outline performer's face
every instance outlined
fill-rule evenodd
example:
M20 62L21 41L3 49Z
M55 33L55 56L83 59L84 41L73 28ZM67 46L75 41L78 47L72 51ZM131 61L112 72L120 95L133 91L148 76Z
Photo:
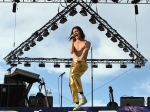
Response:
M75 28L74 30L73 28L73 34L77 36L74 38L79 39L81 38L80 30L79 32L79 30Z

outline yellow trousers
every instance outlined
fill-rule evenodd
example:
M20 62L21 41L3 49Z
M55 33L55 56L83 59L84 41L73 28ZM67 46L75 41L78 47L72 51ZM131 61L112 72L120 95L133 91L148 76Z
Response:
M73 100L74 103L79 102L78 94L79 92L83 92L81 80L80 76L81 77L83 75L86 70L87 70L88 66L86 61L81 61L79 64L78 62L74 60L71 65L70 72L69 84Z

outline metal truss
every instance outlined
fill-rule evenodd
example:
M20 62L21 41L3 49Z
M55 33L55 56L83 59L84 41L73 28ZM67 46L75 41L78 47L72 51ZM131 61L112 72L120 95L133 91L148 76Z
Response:
M23 57L19 57L21 58L17 58L16 60L8 60L14 63L31 62L29 63L33 62L36 62L41 63L39 62L48 63L71 63L73 59L71 58L37 58ZM92 63L101 64L105 64L109 63L114 64L123 64L121 63L128 64L136 64L136 60L134 59L87 59L87 63Z
M20 50L24 50L22 49L26 47L26 45L30 45L29 44L40 36L43 35L44 31L48 30L62 18L73 9L78 5L79 5L85 10L92 16L96 19L98 23L103 25L105 29L110 32L112 36L116 36L114 37L119 41L135 55L136 55L136 60L138 60L141 64L142 62L145 66L145 64L148 60L141 54L128 43L120 34L107 23L107 21L102 18L88 5L83 1L81 2L73 2L68 5L67 6L65 9L60 12L53 18L41 28L31 35L27 40L22 43L15 49L8 54L8 55L3 59L7 62L11 60L17 60L17 59L12 57L16 56L14 57L18 57L20 56L19 54ZM104 61L104 62L109 60L111 59L107 59L105 60ZM118 61L125 60L123 59L119 59ZM134 61L131 58L132 62Z
M66 3L66 0L61 1L63 0L20 0L20 3L61 3L59 2L64 3ZM98 3L105 4L133 4L131 2L133 1L131 0L119 0L118 3L113 2L112 0L98 0ZM140 0L140 2L136 4L150 4L150 0ZM1 3L10 3L14 2L14 0L0 0ZM89 3L90 3L90 0L84 0L84 2ZM76 2L79 2L81 0L76 0Z

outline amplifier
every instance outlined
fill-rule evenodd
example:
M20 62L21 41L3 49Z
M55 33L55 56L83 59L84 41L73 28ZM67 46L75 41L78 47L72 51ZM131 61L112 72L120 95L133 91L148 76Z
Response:
M145 106L144 99L144 97L121 97L120 100L120 106Z
M16 83L16 81L11 77L9 76L11 75L5 75L4 78L4 84L12 83ZM18 83L21 84L21 82L22 81L18 80ZM25 82L22 83L25 84Z
M149 106L150 108L150 97L148 97L147 100L147 106Z
M46 107L46 104L45 97L43 97L40 99L39 97L35 96L29 96L29 103L30 107ZM49 107L53 107L53 97L51 96L46 97L48 98ZM40 103L39 104L39 102L40 102Z
M6 106L11 107L18 107L19 104L23 97L23 89L24 89L22 85L17 85L13 83L11 84L0 84L0 107L8 107ZM25 100L23 100L23 105L21 106L25 107ZM23 86L26 87L26 85Z

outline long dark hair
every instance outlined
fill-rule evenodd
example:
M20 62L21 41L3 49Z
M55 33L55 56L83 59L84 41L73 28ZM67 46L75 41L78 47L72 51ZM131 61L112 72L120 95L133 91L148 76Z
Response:
M76 29L78 29L81 35L81 38L85 39L85 35L82 29L80 28L82 27L77 26L73 27L70 35L70 37L73 33L73 30ZM70 38L69 37L69 39L70 39Z

